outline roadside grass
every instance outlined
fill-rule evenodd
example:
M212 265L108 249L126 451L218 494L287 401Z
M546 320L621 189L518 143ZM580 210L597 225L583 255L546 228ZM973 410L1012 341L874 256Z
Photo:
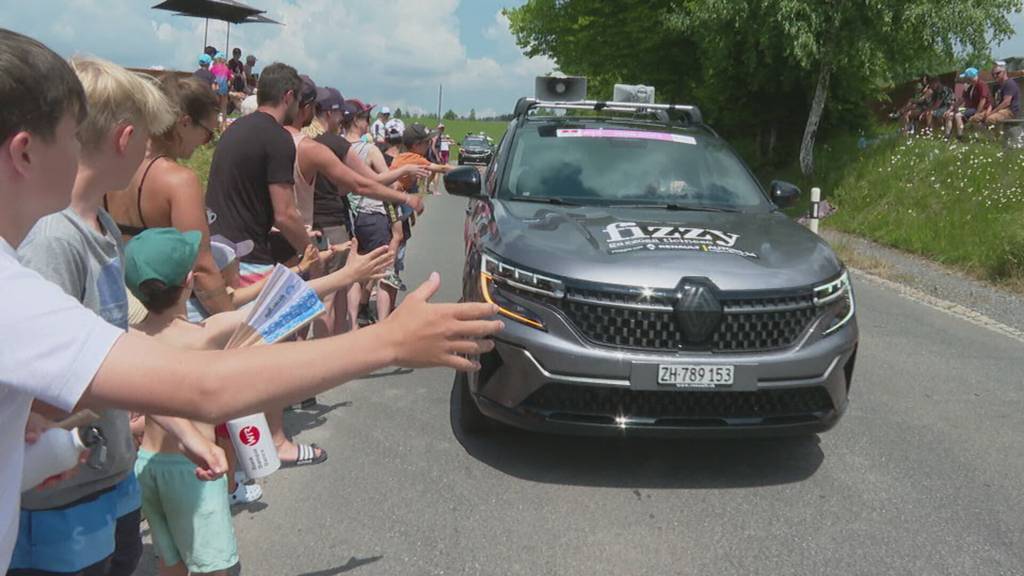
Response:
M190 158L181 162L184 165L190 168L196 172L205 191L206 186L209 174L210 166L215 148L214 144L209 144L196 149Z
M443 120L446 133L458 144L467 133L485 133L493 139L496 145L506 131L507 122L500 121L467 120L461 119ZM433 117L422 118L412 117L403 117L402 120L407 124L411 122L419 122L423 124L429 129L434 129L439 121Z
M924 136L883 140L847 158L843 176L827 196L840 210L823 223L829 227L862 236L883 244L928 257L940 263L958 268L981 279L1013 288L1024 286L1024 190L1019 176L1024 172L1024 150L1006 150L999 144L983 138L966 143L951 143Z

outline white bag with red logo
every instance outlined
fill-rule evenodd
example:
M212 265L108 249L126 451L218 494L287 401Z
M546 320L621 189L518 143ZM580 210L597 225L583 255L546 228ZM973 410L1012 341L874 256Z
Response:
M250 479L254 479L268 476L280 468L280 462L264 413L258 413L252 415L228 421L227 426L236 454L239 465Z

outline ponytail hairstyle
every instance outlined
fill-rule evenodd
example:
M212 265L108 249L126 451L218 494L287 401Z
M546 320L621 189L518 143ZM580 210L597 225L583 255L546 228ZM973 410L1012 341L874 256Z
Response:
M179 117L183 115L189 116L193 122L200 122L204 119L220 111L219 102L217 96L206 83L196 77L190 76L185 78L169 75L160 82L161 89L175 109ZM167 141L174 141L177 137L175 131L176 121L171 127L155 137Z

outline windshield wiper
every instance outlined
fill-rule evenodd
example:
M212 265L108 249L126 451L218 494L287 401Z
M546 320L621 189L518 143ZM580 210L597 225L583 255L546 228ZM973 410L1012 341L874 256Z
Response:
M737 213L742 211L733 208L717 207L701 205L690 205L674 203L642 203L628 204L610 203L608 207L631 208L657 208L675 211L723 212L724 213Z
M512 196L507 198L506 200L522 202L543 203L564 206L582 206L582 204L564 200L564 199L557 197L543 197L521 196Z

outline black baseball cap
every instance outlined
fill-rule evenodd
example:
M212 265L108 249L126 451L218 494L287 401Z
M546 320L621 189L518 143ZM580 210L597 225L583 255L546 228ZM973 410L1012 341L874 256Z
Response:
M432 137L436 134L430 131L421 123L411 123L405 127L403 135L403 142L407 147Z
M316 88L317 96L316 102L318 111L335 111L343 109L344 101L341 94L337 89L330 87L320 87Z
M302 81L302 85L298 95L298 101L300 106L305 106L316 102L318 98L317 87L313 80L309 76L302 74L300 77Z

